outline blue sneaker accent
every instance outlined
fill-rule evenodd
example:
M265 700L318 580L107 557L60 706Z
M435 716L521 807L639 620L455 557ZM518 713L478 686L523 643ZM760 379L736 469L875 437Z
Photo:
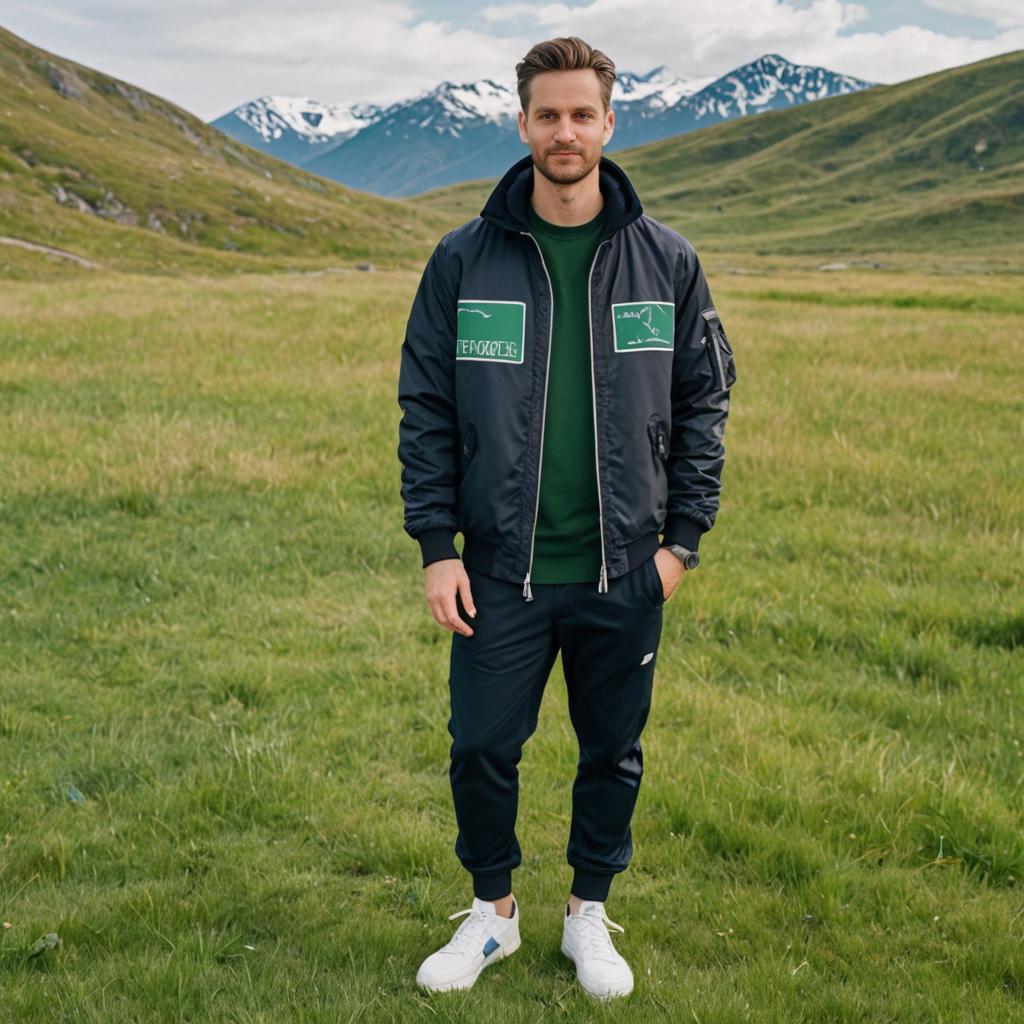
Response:
M494 950L498 948L500 944L492 937L489 937L483 948L483 955L486 957L490 955Z

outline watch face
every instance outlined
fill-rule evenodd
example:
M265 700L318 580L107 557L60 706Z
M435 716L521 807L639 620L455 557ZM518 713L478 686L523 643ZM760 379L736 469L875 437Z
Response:
M677 557L678 557L686 569L694 568L699 562L699 556L697 552L690 551L681 545L675 544L664 545Z

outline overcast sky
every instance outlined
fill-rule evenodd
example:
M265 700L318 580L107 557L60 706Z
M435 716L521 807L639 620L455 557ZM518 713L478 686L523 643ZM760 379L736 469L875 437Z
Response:
M883 83L892 83L1024 47L1024 3L1019 0L894 0L866 3L808 0L578 0L567 3L499 3L482 6L469 0L399 2L195 0L2 0L0 24L38 47L103 71L172 100L207 121L265 93L306 96L329 102L369 101L385 103L408 97L445 79L467 81L487 77L513 85L515 65L534 42L560 35L577 35L608 54L618 69L642 73L662 63L680 77L718 75L767 52Z

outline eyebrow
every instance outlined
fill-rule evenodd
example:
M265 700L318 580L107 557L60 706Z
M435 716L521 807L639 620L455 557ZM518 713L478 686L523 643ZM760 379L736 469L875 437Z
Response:
M574 110L579 111L587 111L597 113L597 108L590 104L586 104L575 107ZM547 106L539 106L536 110L537 113L543 113L551 111L553 112L557 112L556 108L554 108Z

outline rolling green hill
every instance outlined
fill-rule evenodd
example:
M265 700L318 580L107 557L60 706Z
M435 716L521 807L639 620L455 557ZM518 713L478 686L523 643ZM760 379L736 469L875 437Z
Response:
M120 80L46 52L0 28L0 237L54 247L106 268L149 271L303 268L368 260L382 266L414 263L446 227L448 217L346 188L237 143L178 106ZM82 267L68 258L58 260L9 242L0 246L0 275L9 276Z
M754 256L879 257L903 259L916 265L970 264L1010 270L1020 266L1024 217L1024 50L900 83L736 120L615 154L631 177L649 213L688 236L703 251ZM414 205L464 219L478 211L494 183L487 179L433 191L409 200Z
M314 270L369 261L379 267L418 269L440 234L479 213L495 179L464 183L405 200L390 200L352 190L238 143L181 108L118 79L50 54L0 28L0 276L33 277L83 271L82 266L155 273ZM651 214L685 234L712 260L807 268L838 260L954 271L1016 270L1020 264L1024 193L1024 50L900 83L740 119L617 153ZM45 254L41 245L65 252L63 259Z

